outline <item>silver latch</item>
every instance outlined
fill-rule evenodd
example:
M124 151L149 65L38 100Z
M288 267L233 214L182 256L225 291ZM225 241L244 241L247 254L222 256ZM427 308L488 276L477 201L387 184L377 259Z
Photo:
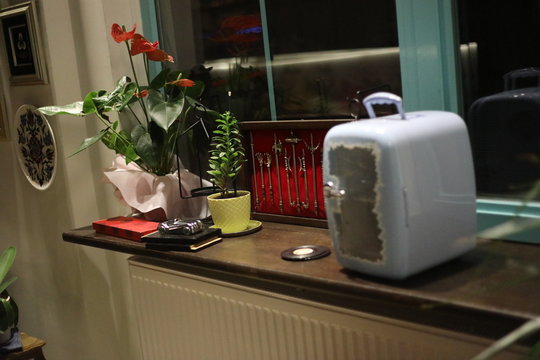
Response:
M327 198L342 198L345 194L345 190L336 189L335 184L331 181L329 181L324 184L323 190L324 192L324 196Z

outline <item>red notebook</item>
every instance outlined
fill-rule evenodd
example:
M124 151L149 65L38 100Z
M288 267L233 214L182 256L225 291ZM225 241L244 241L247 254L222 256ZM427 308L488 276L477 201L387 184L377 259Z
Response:
M92 222L93 227L96 232L115 236L136 241L141 241L142 236L156 231L160 223L131 217L124 217L121 216Z

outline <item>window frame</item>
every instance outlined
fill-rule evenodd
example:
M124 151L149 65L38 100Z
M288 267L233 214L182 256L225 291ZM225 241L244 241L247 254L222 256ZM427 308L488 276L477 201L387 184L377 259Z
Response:
M463 114L461 72L459 61L459 53L457 17L457 5L455 0L396 0L402 84L404 106L407 111L426 110L441 110ZM477 229L481 231L517 217L522 218L540 218L540 203L532 202L525 205L519 200L508 200L484 198L477 198ZM159 34L155 0L140 0L143 26L146 34L156 39ZM540 244L540 226L539 228L515 234L504 239ZM153 63L152 73L157 74L160 70L160 64Z

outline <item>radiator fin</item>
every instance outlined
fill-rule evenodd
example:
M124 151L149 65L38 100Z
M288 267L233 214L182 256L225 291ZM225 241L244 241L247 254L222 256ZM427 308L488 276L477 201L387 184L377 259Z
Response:
M373 359L380 360L405 360L470 358L489 344L465 340L405 327L401 324L393 324L391 319L381 322L361 313L335 311L333 307L315 306L308 302L298 302L294 298L274 297L267 293L259 293L230 286L187 277L150 270L131 265L131 278L143 352L144 360L344 360Z

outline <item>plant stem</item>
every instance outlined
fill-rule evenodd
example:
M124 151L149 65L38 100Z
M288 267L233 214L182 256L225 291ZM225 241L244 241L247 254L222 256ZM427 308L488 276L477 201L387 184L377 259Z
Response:
M101 116L97 111L96 113L97 117L107 126L108 131L110 131L114 133L119 139L129 146L131 144L128 139L122 136L122 134L118 132L111 126L110 121L108 121ZM142 169L148 172L150 171L143 165L139 164L138 164ZM128 160L133 161L135 161L135 159L128 158ZM127 155L123 154L125 155L127 159Z
M140 120L136 114L130 106L131 105L127 105L127 107L131 112L139 124L142 126L142 124Z
M140 88L139 83L135 69L132 57L130 52L130 48L128 42L129 41L125 41L126 48L127 50L130 63L134 77L137 90L137 93L140 93ZM146 107L142 98L138 98L139 103L142 108L145 115L146 120L147 124L148 124L150 120L147 112Z
M100 114L96 112L97 117L106 125L109 130L110 131L114 133L118 138L122 140L125 144L130 145L130 142L125 138L110 125L106 120L102 118Z
M186 119L188 114L191 109L191 107L187 107L185 111L184 116L180 115L180 119L176 120L178 121L178 125L177 130L174 134L174 142L175 144L178 138L178 135L182 133L184 128L185 122L184 120Z
M149 70L148 57L146 56L144 56L144 61L145 71L147 79L147 82L150 86L151 80L150 82Z

